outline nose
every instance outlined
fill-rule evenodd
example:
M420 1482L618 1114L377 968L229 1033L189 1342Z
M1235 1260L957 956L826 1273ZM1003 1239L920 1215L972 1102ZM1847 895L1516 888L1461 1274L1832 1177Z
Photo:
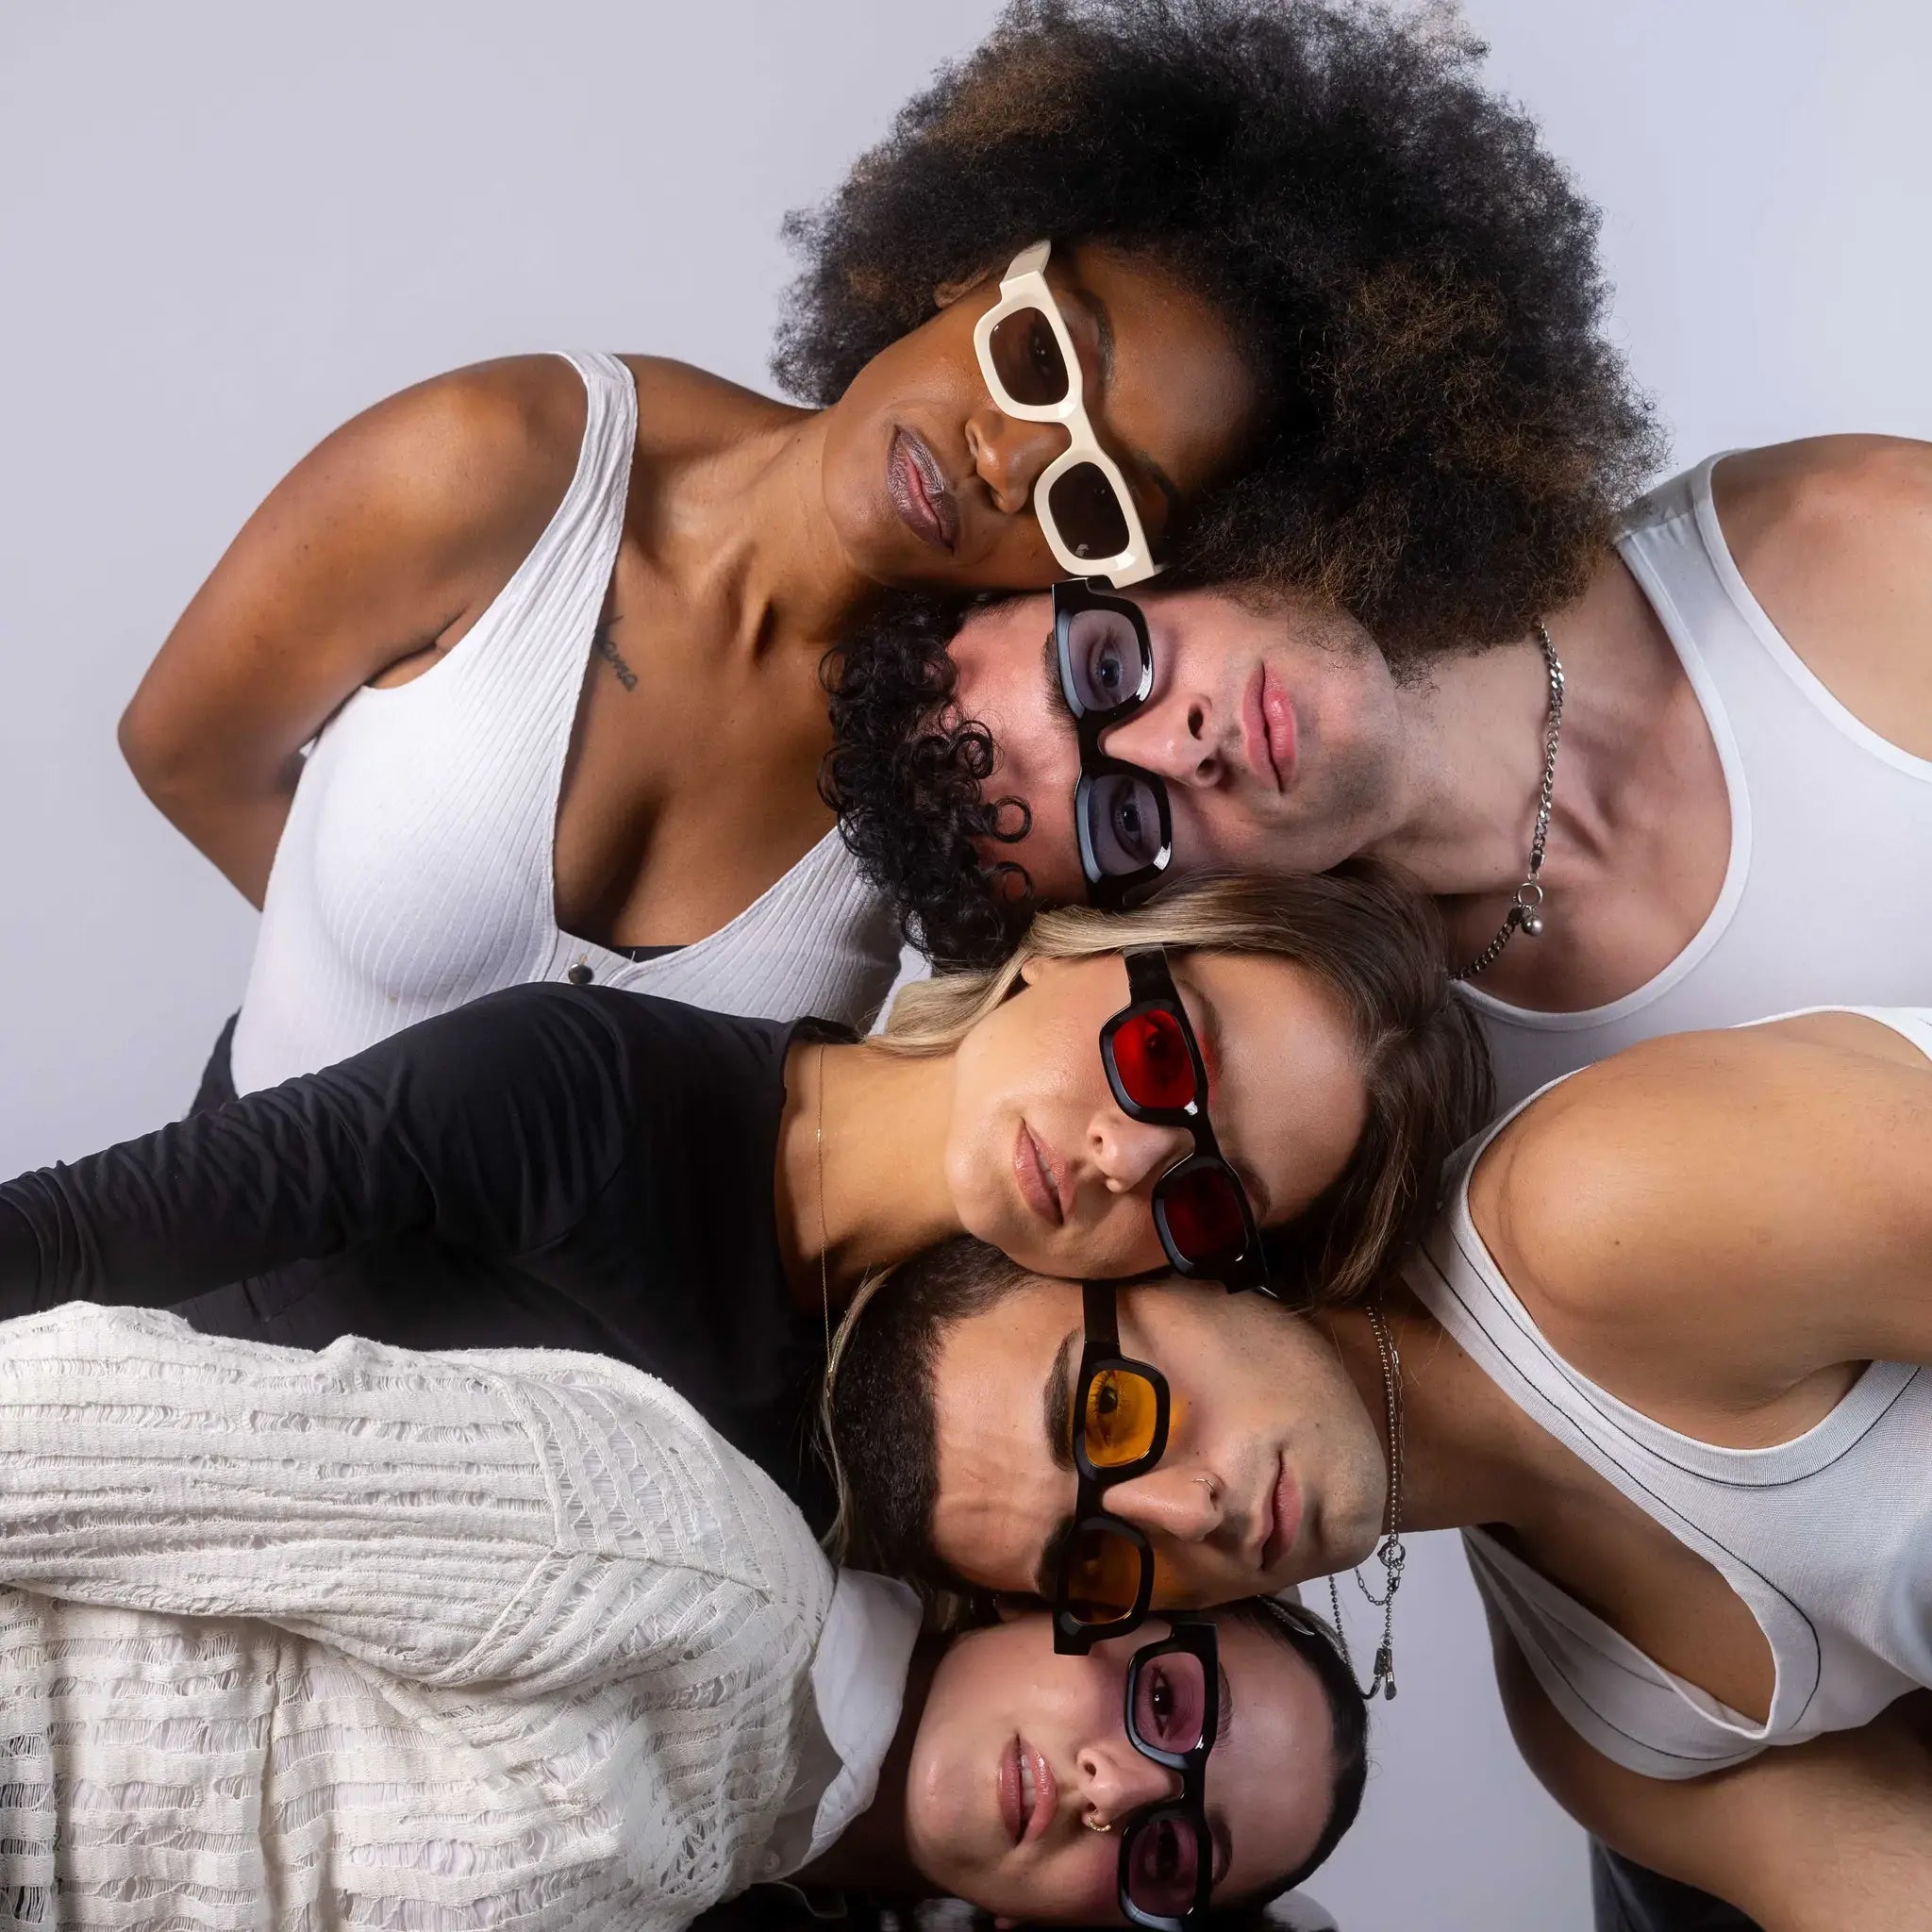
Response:
M1171 687L1158 692L1144 708L1103 735L1103 748L1110 755L1177 785L1208 789L1220 784L1227 773L1227 760L1218 741L1212 707L1206 696Z
M1089 1130L1089 1150L1109 1195L1131 1195L1189 1153L1193 1143L1186 1129L1134 1121L1111 1104L1095 1115Z
M1203 1470L1163 1462L1146 1474L1111 1487L1106 1491L1106 1509L1145 1531L1159 1534L1176 1544L1202 1544L1215 1538L1228 1521L1225 1497L1220 1478Z
M969 417L965 426L967 444L975 471L985 484L995 507L1005 515L1017 516L1026 509L1041 473L1070 445L1071 436L1062 425L1021 421L1007 416L991 405Z
M1151 1761L1134 1749L1124 1734L1092 1741L1077 1755L1078 1780L1074 1804L1079 1812L1098 1824L1113 1825L1145 1807L1176 1797L1182 1787L1179 1774Z

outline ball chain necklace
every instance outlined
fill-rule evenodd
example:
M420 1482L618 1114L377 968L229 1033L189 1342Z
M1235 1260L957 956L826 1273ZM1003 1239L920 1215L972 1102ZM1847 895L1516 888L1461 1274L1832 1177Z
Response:
M1553 789L1564 698L1564 672L1546 626L1540 619L1534 626L1545 661L1549 689L1545 761L1526 876L1515 890L1510 906L1497 933L1481 953L1455 974L1459 979L1472 979L1493 964L1519 927L1534 939L1544 931L1543 906L1544 891L1540 882L1552 808Z
M1366 1702L1380 1693L1389 1701L1397 1696L1392 1652L1392 1608L1407 1557L1400 1532L1405 1441L1399 1351L1380 1309L1371 1306L1364 1310L1376 1342L1385 1395L1389 1449L1389 1476L1386 1532L1374 1556L1387 1573L1384 1592L1378 1596L1362 1578L1359 1568L1353 1572L1357 1588L1369 1602L1383 1610L1383 1630L1370 1684L1357 1690ZM1328 1579L1336 1637L1352 1679L1356 1669L1342 1623L1341 1603L1335 1576Z

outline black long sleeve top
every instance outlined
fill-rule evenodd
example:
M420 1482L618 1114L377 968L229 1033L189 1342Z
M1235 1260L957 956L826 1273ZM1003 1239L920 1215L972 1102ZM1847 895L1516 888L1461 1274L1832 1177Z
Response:
M774 1181L787 1050L795 1038L850 1038L813 1020L790 1025L724 1016L638 993L545 984L512 988L411 1027L339 1065L243 1097L74 1163L39 1170L0 1187L0 1318L75 1300L172 1307L203 1331L318 1348L347 1333L417 1348L541 1346L587 1350L625 1359L669 1383L820 1518L828 1491L809 1445L808 1421L823 1358L824 1317L801 1309L787 1285L776 1225Z

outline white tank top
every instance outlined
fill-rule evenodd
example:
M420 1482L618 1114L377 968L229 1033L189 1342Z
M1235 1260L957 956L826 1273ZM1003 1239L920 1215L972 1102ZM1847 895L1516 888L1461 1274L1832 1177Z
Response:
M1710 489L1714 457L1647 495L1630 512L1618 548L1674 644L1701 705L1721 758L1731 806L1732 848L1721 892L1704 925L1681 953L1648 983L1611 1004L1560 1015L1526 1011L1468 986L1492 1050L1499 1100L1507 1106L1556 1077L1656 1035L1721 1026L1827 1000L1909 1007L1932 997L1932 762L1901 751L1849 713L1790 649L1740 575L1720 530Z
M1873 1362L1827 1417L1796 1440L1760 1450L1722 1449L1674 1432L1631 1408L1562 1360L1539 1330L1477 1234L1468 1210L1468 1178L1481 1151L1527 1100L1462 1150L1448 1168L1448 1203L1405 1274L1441 1325L1527 1415L1725 1578L1764 1632L1776 1670L1768 1720L1760 1725L1664 1670L1568 1594L1479 1529L1463 1533L1477 1587L1509 1629L1551 1702L1590 1743L1609 1759L1652 1778L1689 1778L1746 1759L1764 1748L1863 1724L1905 1692L1932 1684L1932 1373L1905 1364ZM1859 1009L1903 1035L1932 1059L1932 1010Z
M415 1022L510 985L571 975L752 1017L791 1019L808 1013L864 1026L891 985L900 955L894 921L858 872L836 827L747 909L704 940L640 961L560 931L555 919L554 841L563 774L593 639L622 536L636 430L636 390L627 366L611 355L569 356L589 392L585 434L575 473L546 530L477 624L429 671L398 688L359 690L325 726L308 758L275 859L252 968L231 1050L235 1088L243 1093L337 1061Z

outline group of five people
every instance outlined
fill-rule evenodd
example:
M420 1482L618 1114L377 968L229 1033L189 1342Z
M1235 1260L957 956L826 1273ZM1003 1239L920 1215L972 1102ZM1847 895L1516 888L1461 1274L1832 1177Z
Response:
M674 1925L768 1880L965 1898L1003 1921L1197 1927L1297 1885L1347 1830L1364 1790L1369 1692L1394 1690L1404 1531L1463 1528L1514 1729L1543 1782L1595 1833L1606 1926L1900 1924L1932 1873L1932 450L1869 436L1727 455L1631 501L1659 454L1647 409L1605 341L1592 209L1441 28L1307 0L1020 0L810 217L775 366L798 408L647 357L520 358L425 382L346 425L279 484L192 601L126 711L123 748L153 799L263 912L248 989L185 1120L0 1188L0 1690L11 1770L0 1869L18 1917L118 1926L146 1907L220 1925ZM1375 1556L1387 1616L1371 1668L1294 1591ZM908 936L935 961L868 1037Z

